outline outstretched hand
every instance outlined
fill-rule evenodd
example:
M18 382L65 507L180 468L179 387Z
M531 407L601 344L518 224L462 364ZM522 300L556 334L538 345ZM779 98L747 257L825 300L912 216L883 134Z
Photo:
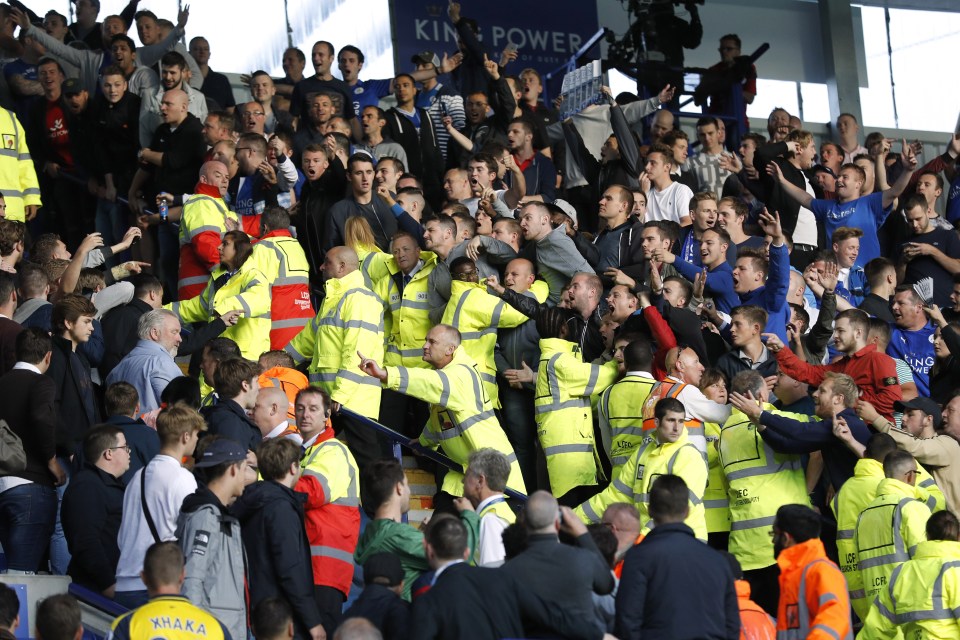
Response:
M357 354L360 359L359 369L367 375L376 378L385 383L388 375L386 370L378 365L376 361L372 359L366 358L363 354L358 351Z

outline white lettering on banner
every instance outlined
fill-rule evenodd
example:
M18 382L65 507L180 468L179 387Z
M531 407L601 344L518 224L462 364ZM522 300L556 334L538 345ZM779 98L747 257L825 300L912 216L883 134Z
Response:
M537 51L553 53L575 53L582 45L582 38L580 34L557 31L553 31L515 28L507 28L500 26L491 26L491 46L496 49L511 43L516 44L519 50ZM457 41L457 31L450 23L429 19L414 19L415 36L417 40L448 43ZM477 38L483 41L482 35Z

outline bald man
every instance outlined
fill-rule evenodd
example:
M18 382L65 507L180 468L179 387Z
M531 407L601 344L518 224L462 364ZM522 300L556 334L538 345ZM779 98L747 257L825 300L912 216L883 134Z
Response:
M556 499L546 491L536 491L527 500L525 525L528 535L527 549L505 564L501 570L513 576L523 587L543 599L545 603L565 612L572 620L589 620L593 614L593 594L604 595L612 591L615 581L610 568L603 559L586 527L569 508L559 506ZM561 544L557 534L561 530L575 538L576 545ZM541 637L552 637L548 633Z
M187 93L178 87L164 92L158 106L161 123L152 130L150 141L139 153L140 165L132 181L128 195L131 209L137 214L142 225L160 225L157 231L159 250L159 261L153 261L166 291L171 292L177 290L178 250L177 229L172 225L162 223L159 213L147 214L145 209L156 211L156 196L162 192L173 194L193 193L207 149L203 134L203 121L189 111L190 99ZM145 120L150 119L141 108L141 139ZM171 221L178 219L173 214Z
M259 429L264 440L281 437L288 438L301 445L303 441L295 424L290 424L288 419L289 399L281 387L260 387L251 415L252 419Z
M650 127L650 144L657 144L665 134L674 129L675 118L672 112L664 109L658 110Z
M239 225L236 215L229 210L223 199L230 178L226 165L218 161L208 161L201 166L195 192L184 201L179 229L180 261L177 289L179 300L188 300L200 294L206 285L210 274L220 263L218 248L224 233L231 228L228 224Z
M361 469L381 456L376 432L339 411L340 405L374 420L378 419L381 395L380 382L362 374L359 369L361 361L358 352L382 362L384 354L384 312L382 302L365 283L364 275L359 269L359 260L355 250L345 246L335 246L326 253L321 269L326 294L318 314L285 348L297 364L311 358L308 374L310 383L326 391L333 403L332 421L337 432L345 434L348 445Z

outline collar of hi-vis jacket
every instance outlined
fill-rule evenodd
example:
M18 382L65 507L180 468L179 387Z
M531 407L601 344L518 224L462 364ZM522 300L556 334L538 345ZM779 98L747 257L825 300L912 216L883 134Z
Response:
M461 345L456 347L451 360L448 364L441 368L440 370L444 370L452 366L461 365L472 367L476 364L472 358L467 354Z
M917 489L917 487L913 486L894 478L885 478L878 483L876 496L889 495L896 495L908 498L912 498L924 502L925 498Z
M808 540L794 545L783 550L777 558L777 562L781 570L781 574L797 570L800 570L814 560L823 559L827 558L822 541L818 538L812 538Z
M207 184L202 182L198 182L195 187L194 194L199 195L205 195L213 198L222 200L222 196L219 188L213 185Z
M541 360L545 359L554 354L559 353L572 353L576 354L580 352L579 346L574 342L560 338L542 338L539 342L541 354Z
M427 276L437 264L438 260L438 256L433 252L424 250L420 252L419 260L423 261L423 265L412 275L412 280L416 280ZM391 258L387 263L387 268L391 275L395 275L401 272L395 259Z
M341 278L330 278L325 284L325 288L326 296L332 300L340 296L350 290L358 288L366 288L363 274L360 269L357 269Z
M278 237L288 237L292 238L292 234L286 229L281 229L268 232L258 239L257 242L265 240L269 238Z
M856 462L854 472L854 477L874 477L878 479L882 479L885 477L882 466L882 462L869 458L862 458Z

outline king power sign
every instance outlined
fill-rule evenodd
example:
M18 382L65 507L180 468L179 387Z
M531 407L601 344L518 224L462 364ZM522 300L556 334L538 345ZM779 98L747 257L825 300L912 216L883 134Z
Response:
M498 61L503 50L510 44L517 46L518 58L507 67L507 74L518 75L523 68L531 67L544 74L565 63L599 29L595 2L567 3L561 11L551 4L521 0L487 0L481 3L461 2L461 16L476 20L480 30L479 40L489 59ZM457 51L457 31L447 16L447 3L410 0L392 0L391 5L397 70L410 70L412 56L423 51L433 51L442 59L444 53L451 54Z

